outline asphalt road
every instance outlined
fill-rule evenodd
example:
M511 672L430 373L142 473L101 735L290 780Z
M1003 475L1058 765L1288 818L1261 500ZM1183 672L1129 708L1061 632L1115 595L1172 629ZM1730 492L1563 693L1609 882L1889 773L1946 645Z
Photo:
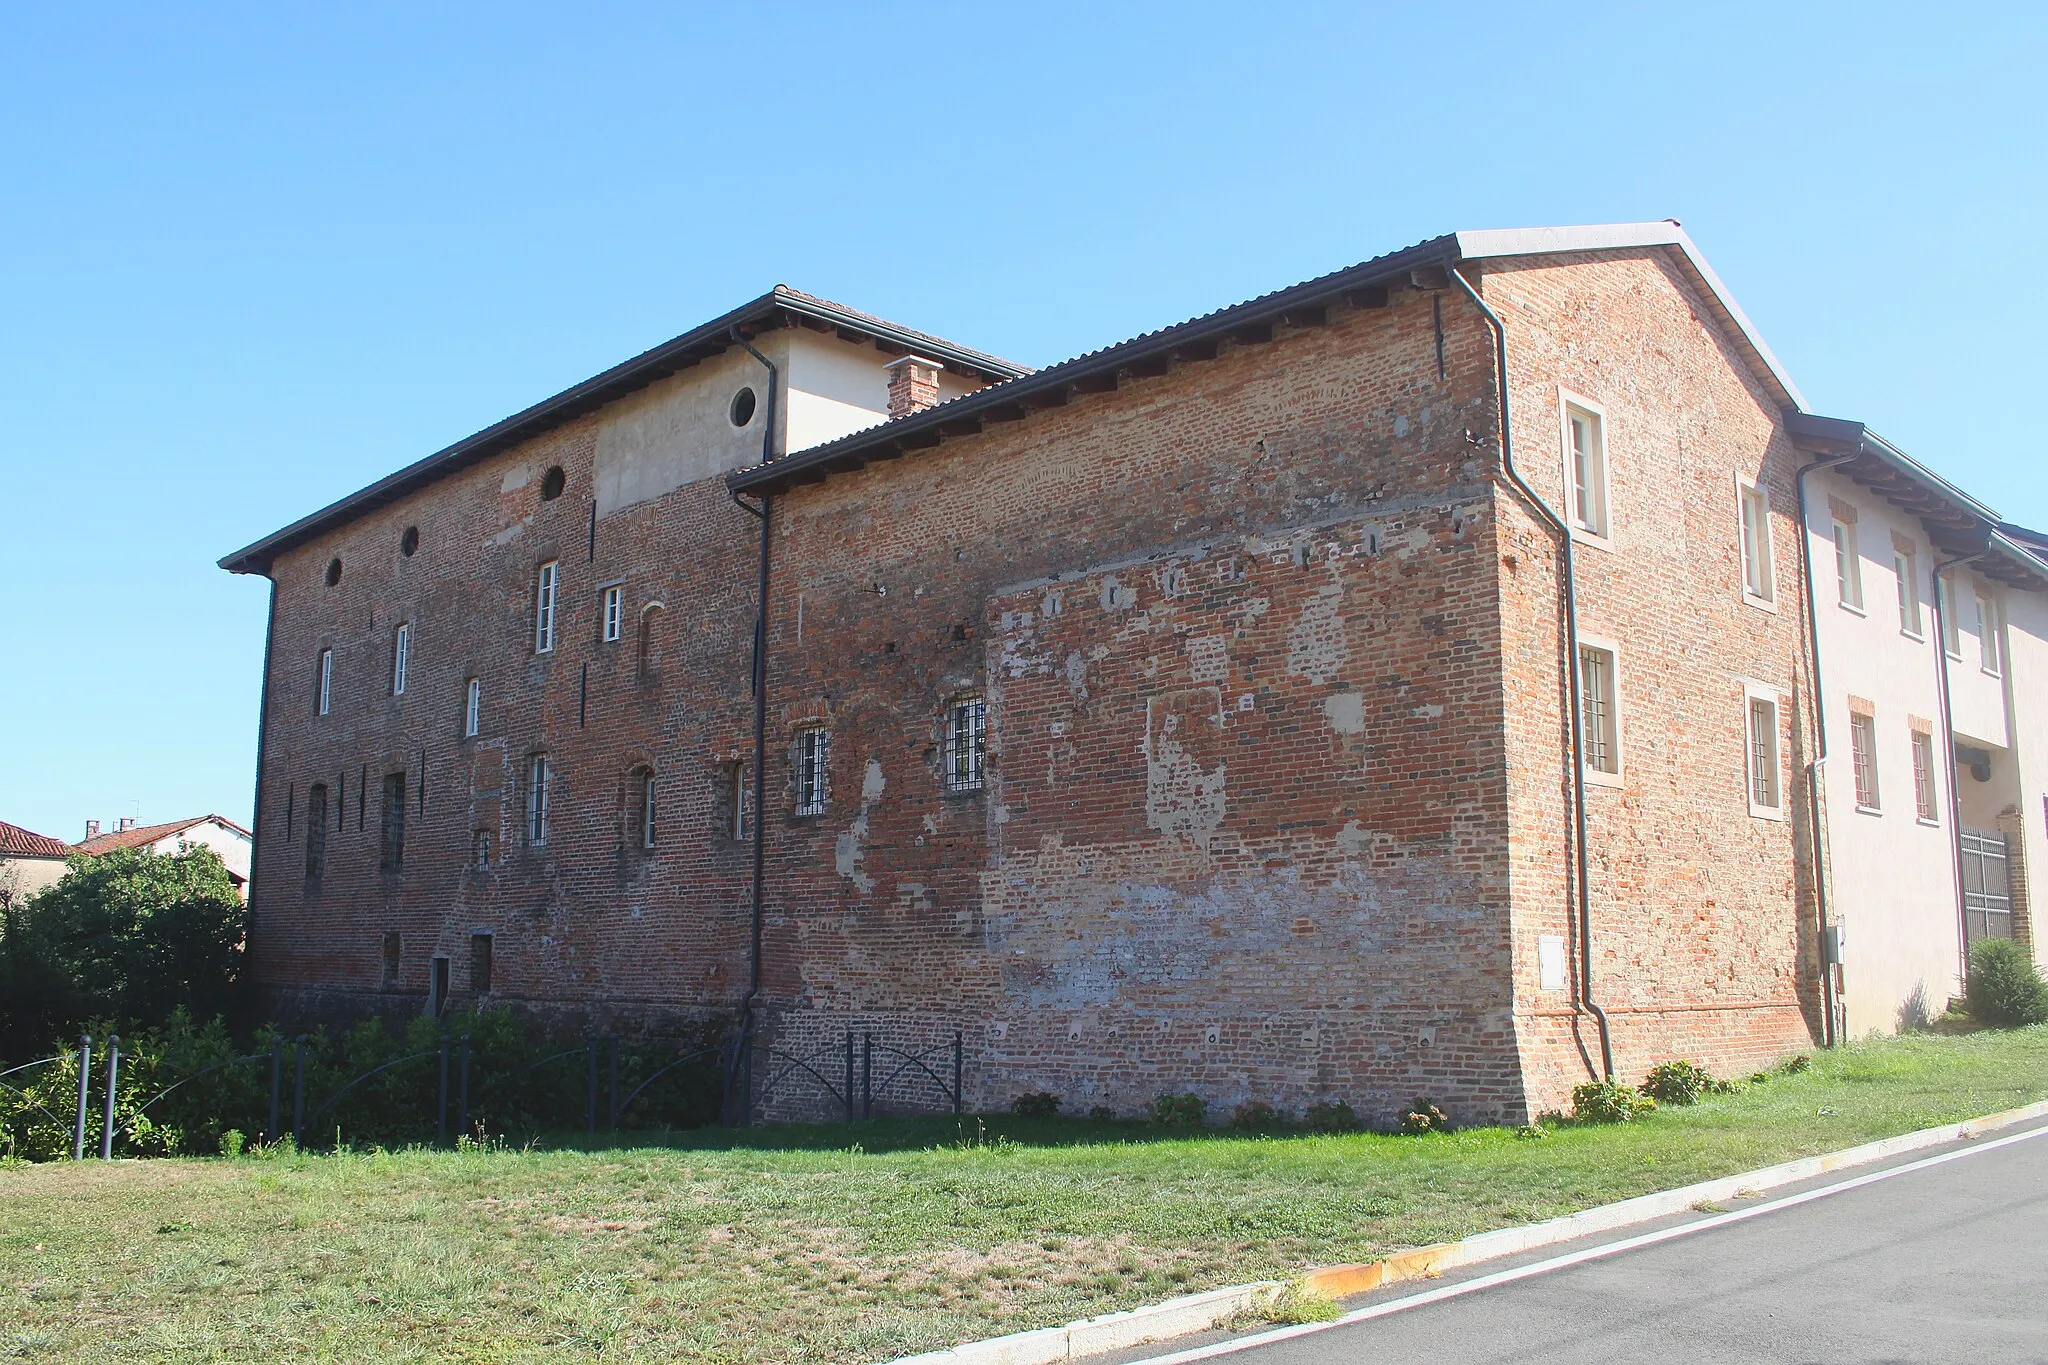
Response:
M1377 1317L1214 1357L1223 1365L1346 1365L1354 1362L1431 1362L1446 1365L1584 1365L1588 1362L1959 1362L2048 1362L2048 1137L2044 1135L1660 1242ZM1425 1287L1411 1284L1382 1296L1390 1302Z

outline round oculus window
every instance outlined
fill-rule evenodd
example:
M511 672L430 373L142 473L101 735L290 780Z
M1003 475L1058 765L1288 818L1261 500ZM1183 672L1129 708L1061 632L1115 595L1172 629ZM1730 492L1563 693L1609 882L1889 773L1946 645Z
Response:
M325 573L325 581L328 587L336 586L342 577L343 565L341 558L337 557L330 560Z
M544 500L554 500L563 493L566 482L565 474L561 466L551 466L542 479L541 494Z
M400 548L403 555L410 558L417 550L420 538L417 526L407 528L402 534L400 542Z
M733 396L729 409L729 418L733 426L742 428L748 425L755 414L757 403L755 391L750 387L743 387Z

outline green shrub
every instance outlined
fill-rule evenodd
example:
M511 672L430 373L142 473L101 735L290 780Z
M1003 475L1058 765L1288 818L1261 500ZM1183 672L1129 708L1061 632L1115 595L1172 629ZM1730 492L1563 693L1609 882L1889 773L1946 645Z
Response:
M1300 1325L1334 1321L1343 1315L1341 1306L1331 1299L1298 1283L1289 1285L1265 1304L1257 1315L1262 1321L1284 1325Z
M1114 1121L1116 1115L1113 1109L1105 1105L1095 1105L1090 1108L1088 1112L1089 1119L1096 1122L1105 1122Z
M1811 1065L1811 1057L1805 1054L1796 1054L1778 1063L1777 1070L1782 1073L1788 1075L1796 1075L1807 1071Z
M1661 1063L1651 1068L1640 1091L1660 1103L1680 1106L1693 1105L1707 1095L1716 1091L1717 1083L1704 1068L1688 1060L1678 1059Z
M1580 1123L1612 1123L1631 1122L1655 1110L1657 1101L1633 1088L1610 1080L1584 1083L1573 1089L1573 1118Z
M1203 1123L1206 1112L1206 1102L1194 1094L1166 1095L1155 1098L1149 1107L1148 1118L1156 1126L1168 1128L1187 1128L1198 1127Z
M1358 1116L1349 1104L1341 1101L1317 1101L1307 1107L1304 1116L1304 1124L1310 1131L1320 1133L1336 1133L1357 1131L1361 1126Z
M1021 1094L1013 1100L1010 1107L1013 1114L1023 1118L1047 1118L1058 1115L1062 1102L1060 1097L1049 1092L1038 1091Z
M1971 1016L1981 1023L2000 1028L2021 1027L2048 1022L2048 989L2025 946L2013 940L1994 939L1979 942L1970 949L1964 1001Z
M1426 1098L1418 1097L1403 1114L1400 1121L1400 1132L1409 1135L1417 1135L1446 1132L1450 1127L1449 1120L1442 1110Z
M1284 1121L1284 1116L1271 1105L1262 1101L1245 1101L1234 1108L1231 1119L1231 1127L1242 1130L1267 1130L1280 1126Z

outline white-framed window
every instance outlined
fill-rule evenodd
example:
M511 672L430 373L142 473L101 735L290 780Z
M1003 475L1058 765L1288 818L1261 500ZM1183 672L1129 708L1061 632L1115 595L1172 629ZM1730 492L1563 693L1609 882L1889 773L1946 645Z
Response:
M551 653L555 647L557 593L559 578L559 561L546 561L539 566L537 574L535 630L535 648L537 653Z
M604 589L602 599L602 641L607 642L617 642L622 638L623 622L623 585L613 585Z
M1933 736L1930 730L1915 728L1911 736L1911 748L1913 763L1916 812L1917 817L1922 823L1935 824L1939 822L1935 778L1935 766Z
M1831 538L1833 543L1838 585L1838 600L1840 605L1858 612L1863 611L1863 597L1861 563L1855 522L1834 518L1831 522Z
M529 757L527 789L527 833L529 846L542 847L547 843L552 774L550 759L542 753Z
M1917 552L1908 545L1894 545L1894 561L1901 632L1915 639L1923 638L1922 612L1918 588L1917 567L1918 561Z
M1596 403L1560 390L1562 417L1562 445L1568 517L1574 528L1602 542L1611 536L1610 497L1610 471L1603 409Z
M830 732L822 727L808 727L798 732L796 747L796 814L800 816L823 815L827 809Z
M403 696L406 690L409 662L411 628L409 623L399 623L395 631L392 682L392 695Z
M465 737L476 737L480 732L482 688L480 678L473 676L466 680L464 710L464 728L463 732Z
M1950 577L1936 577L1936 588L1941 619L1944 652L1949 658L1960 661L1962 657L1960 638L1960 625L1953 581Z
M1873 715L1865 712L1855 712L1849 717L1855 798L1857 809L1873 813L1881 811L1881 795L1879 783L1875 720Z
M943 757L946 789L953 791L977 791L983 786L986 743L986 702L982 697L956 699L946 711Z
M1595 641L1582 638L1578 646L1581 701L1581 736L1586 780L1599 785L1619 785L1622 769L1617 648L1612 641Z
M333 649L327 648L320 651L318 665L316 691L316 713L321 716L330 715L332 695Z
M2002 661L1997 599L1988 590L1980 586L1976 592L1977 618L1980 653L1980 666L1985 673L1996 675L2001 672Z
M1745 690L1748 812L1757 817L1779 819L1784 817L1779 703L1775 693L1753 687Z
M1775 575L1768 492L1753 483L1737 480L1744 598L1758 605L1775 606Z

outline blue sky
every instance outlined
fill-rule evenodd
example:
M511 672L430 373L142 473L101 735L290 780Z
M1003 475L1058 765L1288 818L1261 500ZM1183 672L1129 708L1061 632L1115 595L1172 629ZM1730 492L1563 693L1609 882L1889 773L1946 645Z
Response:
M1045 363L1452 229L1679 217L1821 412L1861 419L2018 521L2048 523L2033 407L2042 390L2044 277L2030 250L2044 207L2041 7L1927 8L1879 4L1798 6L1132 6L586 7L11 7L0 65L0 571L11 589L0 651L0 819L75 840L85 819L249 813L266 584L221 573L216 558L375 478L781 282L1029 363Z

